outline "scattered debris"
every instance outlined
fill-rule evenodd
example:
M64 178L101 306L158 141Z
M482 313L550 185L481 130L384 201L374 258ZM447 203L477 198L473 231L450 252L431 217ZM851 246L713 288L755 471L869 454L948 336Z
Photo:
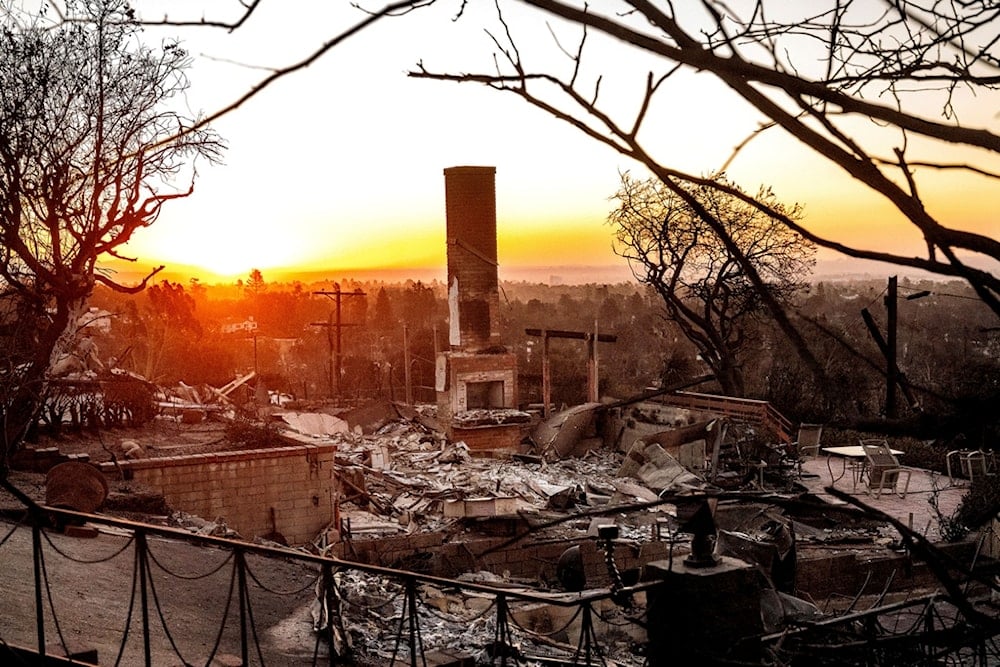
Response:
M449 439L436 423L433 408L380 403L334 415L272 408L264 425L285 435L336 442L334 519L306 549L341 558L441 576L467 575L494 586L557 595L634 580L640 567L650 559L689 555L692 542L688 502L682 496L723 493L713 482L745 475L720 449L739 450L743 433L727 429L722 418L704 419L693 411L677 416L675 429L636 421L646 408L635 406L624 419L629 427L605 423L609 416L599 403L580 405L536 426L523 449L494 459L473 455L465 441ZM742 501L719 504L718 531L702 539L711 551L726 555L757 566L775 586L762 592L761 606L764 628L769 632L816 620L819 610L793 596L797 548L807 544L846 548L855 545L891 545L892 537L869 525L819 524L777 510L775 504ZM335 594L318 587L313 617L317 631L333 625L338 647L354 646L372 659L390 659L403 608L399 584L346 569L336 574ZM423 585L420 624L425 646L457 660L485 660L498 648L482 638L494 636L495 617L487 613L492 597ZM571 659L580 633L555 605L514 605L510 613L525 627L568 627L562 634L515 647L518 656L544 656L553 662ZM253 377L244 375L220 390L182 385L169 402L174 417L196 413L214 418L236 412L230 396ZM471 410L452 416L453 423L469 428L528 423L529 413L506 410ZM197 534L239 538L222 516L211 521L177 512L171 520ZM630 650L636 638L619 639L610 628L602 628L601 645L615 648L607 655L619 665L643 664ZM107 450L124 459L157 456L157 449L136 438L124 438ZM270 508L271 530L256 541L275 546L286 542L277 528L281 508ZM65 506L90 490L60 491L52 481L48 503ZM514 555L533 560L530 567L514 570ZM609 618L625 612L613 605L600 613ZM366 613L341 613L341 602L345 611L363 606ZM802 493L790 486L787 497Z

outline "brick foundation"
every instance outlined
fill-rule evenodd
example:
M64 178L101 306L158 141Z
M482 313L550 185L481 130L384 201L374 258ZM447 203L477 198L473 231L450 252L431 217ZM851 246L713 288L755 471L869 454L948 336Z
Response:
M926 563L905 553L874 556L864 550L834 554L811 555L807 549L801 549L796 564L796 587L798 595L817 601L822 601L833 595L853 596L864 587L867 594L876 594L887 587L890 592L922 587L936 587L939 582ZM974 540L951 544L935 545L951 557L960 562L969 563L973 561L976 546ZM986 566L985 559L981 559L981 565Z
M120 466L127 476L161 493L170 507L208 519L224 517L228 526L247 538L264 535L275 530L283 535L290 545L309 542L333 521L333 466L336 445L303 445L269 449L148 459L122 462ZM113 463L102 463L101 468L106 474L119 474ZM270 522L273 507L275 523Z
M550 583L556 583L556 564L564 551L575 544L580 546L588 588L607 587L610 582L603 551L593 539L559 540L540 542L520 542L490 553L485 553L505 542L507 538L472 538L464 540L442 533L423 533L413 535L367 540L354 540L337 543L333 546L332 555L340 559L388 567L408 569L436 576L453 577L465 573L483 570L500 575L506 573L514 577L534 579ZM669 552L669 543L656 541L637 546L619 543L615 547L615 561L621 573L639 569L647 563L666 558Z
M528 424L505 424L501 425L466 428L452 426L450 430L450 439L454 442L462 441L467 445L472 456L500 456L521 451L521 443L530 428Z

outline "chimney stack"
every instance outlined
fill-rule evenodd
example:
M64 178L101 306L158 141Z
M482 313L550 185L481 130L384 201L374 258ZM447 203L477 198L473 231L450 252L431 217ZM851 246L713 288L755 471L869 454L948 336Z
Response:
M496 224L495 179L496 168L491 166L457 166L444 169L446 205L447 262L448 295L450 321L449 342L453 351L477 352L500 346L499 292L498 285Z
M529 416L517 410L517 356L501 344L496 229L495 178L496 168L491 166L456 166L445 169L448 298L449 308L449 349L438 354L436 361L437 416L450 439L463 441L475 455L507 454L519 449Z

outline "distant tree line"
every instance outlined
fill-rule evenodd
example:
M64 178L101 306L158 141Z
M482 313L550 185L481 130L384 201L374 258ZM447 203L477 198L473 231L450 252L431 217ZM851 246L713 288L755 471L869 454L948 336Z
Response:
M103 355L136 372L155 369L147 378L165 386L177 383L223 385L237 375L254 370L254 346L258 375L268 389L288 393L303 401L329 399L335 338L330 326L335 300L318 293L331 290L332 283L311 285L267 283L255 287L160 284L137 296L98 289L90 305L114 313L112 331L97 340ZM885 279L813 283L788 297L795 318L831 383L819 388L784 336L767 317L752 320L737 359L748 397L768 400L793 420L835 422L847 425L874 422L884 415L885 362L859 311L867 307L880 326L885 326ZM521 283L502 283L502 340L518 356L520 401L524 404L541 402L541 340L525 334L529 327L613 333L618 342L598 345L601 395L625 399L651 387L673 385L710 372L698 349L666 311L656 291L637 284L555 286ZM976 409L1000 398L1000 332L992 324L992 314L964 283L919 282L900 279L899 362L920 405L904 406L903 418L926 423L927 415L962 416L968 427ZM436 282L364 283L341 279L341 398L345 400L381 399L404 400L404 325L415 401L434 402L434 353L447 349L447 308L444 285ZM552 339L549 350L556 406L585 402L587 349L580 341ZM253 318L257 329L225 329ZM722 392L720 384L706 384L699 391ZM904 297L926 291L931 293L913 301ZM993 428L984 423L974 428L983 433ZM959 429L945 420L938 427Z

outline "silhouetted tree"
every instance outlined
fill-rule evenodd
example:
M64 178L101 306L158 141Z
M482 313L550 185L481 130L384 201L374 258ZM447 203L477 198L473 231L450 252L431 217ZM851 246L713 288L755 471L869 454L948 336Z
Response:
M682 198L692 185L719 189L756 207L816 245L848 255L962 278L1000 316L1000 277L994 268L980 269L960 253L1000 261L1000 241L933 212L924 205L920 189L945 170L968 181L1000 178L996 165L1000 137L973 114L985 99L994 99L1000 80L1000 41L982 37L1000 32L1000 14L990 2L945 3L919 0L874 3L864 0L793 3L766 0L738 4L714 1L693 4L644 2L572 3L561 0L498 1L498 26L489 32L495 52L492 71L433 72L422 63L410 74L415 77L483 84L513 94L638 162ZM729 184L687 172L676 164L671 133L692 131L668 113L680 98L692 102L678 83L682 69L711 77L761 115L765 121L740 143L720 171L759 134L783 131L856 180L859 190L874 193L890 205L926 241L926 256L911 256L890 244L870 250L870 240L845 242L827 236ZM512 24L504 20L504 7L531 5L553 21L552 53L566 61L558 68L547 58L534 67ZM643 81L628 82L632 68L609 69L589 46L603 36L650 68ZM937 147L967 148L960 163ZM773 303L773 315L791 336L791 326ZM630 88L635 92L633 104L623 103ZM750 274L755 289L765 286ZM937 104L938 118L927 115Z
M261 271L254 267L250 272L247 280L243 287L246 297L252 301L256 301L258 297L267 291L267 284Z
M727 395L742 396L745 390L740 356L751 320L764 311L762 289L776 302L784 304L795 290L800 289L813 264L814 246L770 215L717 187L687 186L685 199L656 179L637 180L625 173L615 197L620 205L608 215L616 236L615 252L628 260L636 279L656 289L670 317L698 350ZM762 189L755 198L767 203L767 210L781 211L785 218L798 219L798 207L784 207L769 190ZM700 212L704 210L724 227L721 236ZM762 288L754 285L748 276L748 264L762 281ZM726 189L736 189L720 178ZM698 208L688 204L691 199L699 203Z
M129 288L94 270L99 257L117 254L137 229L152 225L166 201L189 196L193 187L193 172L187 185L171 186L189 162L200 155L214 160L222 147L215 135L202 129L176 133L198 123L165 105L189 86L183 73L190 60L177 43L168 42L157 52L141 44L131 10L125 0L100 0L72 5L87 21L55 23L44 13L31 15L17 2L4 2L0 14L0 234L3 240L0 267L3 290L18 303L6 316L33 322L35 328L19 382L1 397L4 457L0 464L0 474L6 471L7 456L19 445L39 410L51 361L74 346L78 318L98 282L118 290L140 291L146 281Z
M380 287L377 293L372 318L372 325L379 329L387 330L395 327L395 316L392 305L385 287Z
M201 336L202 327L195 315L195 301L180 284L162 281L145 290L149 305L141 312L143 337L134 341L137 347L133 353L141 374L152 382L163 381L166 360L179 361ZM173 368L173 376L179 375L178 368Z
M412 282L408 281L406 289L400 295L399 311L402 319L412 328L425 328L433 322L436 312L436 299L433 289L420 281Z

